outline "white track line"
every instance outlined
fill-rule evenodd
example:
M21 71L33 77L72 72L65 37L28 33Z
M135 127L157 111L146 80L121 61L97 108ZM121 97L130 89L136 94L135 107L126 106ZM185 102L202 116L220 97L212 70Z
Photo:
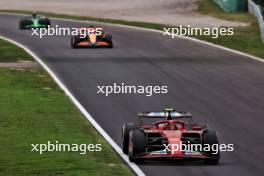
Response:
M141 169L134 163L130 162L127 156L123 153L121 149L114 141L103 129L94 119L86 110L62 82L50 68L34 53L25 46L24 45L6 37L2 36L0 36L0 38L16 45L24 50L36 60L49 74L59 86L83 114L93 126L103 137L112 147L116 152L128 165L133 171L135 173L140 176L145 176L145 175Z
M197 39L191 37L185 36L176 35L175 38L180 38L193 41L200 44L207 45L214 47L230 52L247 57L255 60L264 63L264 57L263 59L243 52L232 49L219 45L215 44L205 41ZM140 27L130 26L126 25L116 24L100 22L96 22L96 23L101 24L103 24L111 26L116 26L125 28L129 28L138 30L142 30L147 31L154 32L158 33L163 34L163 31L159 30L146 28ZM73 20L69 20L75 22L81 22L94 23L90 21ZM60 18L59 18L55 18L53 19L60 20ZM68 19L62 19L66 21Z

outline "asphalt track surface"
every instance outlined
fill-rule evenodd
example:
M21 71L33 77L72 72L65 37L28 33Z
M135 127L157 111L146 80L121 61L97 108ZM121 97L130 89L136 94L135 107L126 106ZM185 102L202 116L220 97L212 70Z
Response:
M209 123L210 127L216 129L219 133L221 143L233 143L235 147L235 152L223 152L220 164L216 166L205 165L197 162L181 162L151 163L141 164L140 167L146 175L156 176L179 175L185 176L192 175L202 175L221 176L225 175L258 176L264 175L264 96L264 64L258 61L214 47L183 39L170 39L158 33L107 25L102 27L113 35L114 49L79 49L75 50L70 47L69 36L47 37L40 39L36 36L31 36L31 31L18 31L18 21L21 17L8 15L0 15L0 35L13 39L25 45L40 57L49 66L87 110L111 137L121 146L121 127L124 122L137 121L136 114L141 111L152 110L161 110L165 107L173 106L180 110L190 111L196 121ZM115 82L119 84L123 82L127 85L167 85L169 92L165 94L148 97L141 95L114 95L106 96L97 94L97 85L111 85ZM81 23L61 21L51 21L63 27L87 26Z

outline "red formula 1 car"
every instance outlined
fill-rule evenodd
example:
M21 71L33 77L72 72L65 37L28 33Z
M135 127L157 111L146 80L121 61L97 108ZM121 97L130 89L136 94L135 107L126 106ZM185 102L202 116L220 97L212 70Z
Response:
M218 139L217 132L213 130L209 130L206 124L192 123L192 118L191 114L184 112L177 112L173 109L167 109L161 112L145 112L139 114L140 121L140 125L136 125L135 123L125 123L122 128L123 146L122 145L123 152L129 156L130 161L141 162L147 159L161 159L165 158L174 159L198 159L210 164L217 164L220 158L220 153L218 149ZM151 119L162 119L151 124Z
M102 28L97 28L93 26L91 26L87 28L80 28L77 35L72 36L71 39L71 44L72 48L90 47L100 47L113 48L112 35L108 34L109 33L104 32Z

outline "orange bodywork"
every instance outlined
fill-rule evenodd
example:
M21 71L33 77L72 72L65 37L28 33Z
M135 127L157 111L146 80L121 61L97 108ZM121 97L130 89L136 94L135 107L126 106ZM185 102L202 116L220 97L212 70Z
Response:
M94 43L93 43L85 41L83 42L81 42L77 44L77 46L84 47L92 46L90 47L95 46L103 46L101 47L105 46L109 46L110 45L106 42L100 42L102 41Z
M89 38L89 42L88 40L86 41L81 42L77 44L78 46L85 47L90 47L88 46L93 47L100 46L104 47L105 46L109 46L109 43L102 41L97 41L97 36L93 34L92 34L88 36Z
M85 34L81 34L81 30L86 30L87 34L86 36L80 37L76 43L74 41L74 45L77 47L112 47L112 41L107 41L105 38L108 36L105 33L99 34L95 31L97 31L97 29L101 29L102 30L101 28L79 28L81 36Z

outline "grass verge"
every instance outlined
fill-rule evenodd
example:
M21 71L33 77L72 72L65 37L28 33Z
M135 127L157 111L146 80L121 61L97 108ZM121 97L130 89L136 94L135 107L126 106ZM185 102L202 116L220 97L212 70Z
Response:
M33 60L31 56L26 53L25 52L23 49L19 48L16 46L6 41L2 40L0 40L0 62L15 62L19 60Z
M5 69L0 69L0 80L1 84L0 89L0 131L1 135L0 140L0 176L26 175L24 176L42 175L86 176L88 175L105 176L114 175L126 176L132 174L125 164L123 164L107 142L102 138L73 105L67 96L58 87L45 71L37 69L17 70ZM31 144L36 144L47 143L47 141L69 144L94 144L98 143L102 144L102 152L88 152L82 156L79 152L45 152L41 155L37 152L31 152ZM12 50L6 49L9 54L8 58L15 60L14 58L31 58L18 47L7 44ZM7 43L0 40L0 49ZM3 52L0 52L0 58L7 58Z
M264 44L261 39L259 28L257 21L257 19L253 16L246 12L234 13L226 13L217 5L211 0L200 0L198 3L198 12L205 15L209 15L215 17L226 20L235 21L245 22L250 24L249 26L245 27L238 27L234 29L235 35L226 37L222 36L216 39L211 39L213 38L202 36L198 38L202 40L203 40L220 45L240 51L256 56L263 58L264 58L264 49L263 51Z
M246 12L242 13L226 13L211 0L201 0L197 2L198 6L197 12L202 14L211 16L227 20L245 22L251 24L246 27L238 27L234 29L235 34L232 36L221 36L216 39L209 36L192 36L192 37L209 42L233 49L240 51L262 58L264 58L264 49L263 51L264 44L261 40L258 24L256 18ZM84 20L100 22L116 24L120 24L139 27L154 29L161 30L165 27L168 27L168 25L161 24L140 22L111 19L96 18L92 17L76 16L60 14L42 12L38 12L39 14L52 17L60 18L64 18L78 20ZM24 13L28 14L32 13L31 11L15 10L0 10L0 12L7 12Z

